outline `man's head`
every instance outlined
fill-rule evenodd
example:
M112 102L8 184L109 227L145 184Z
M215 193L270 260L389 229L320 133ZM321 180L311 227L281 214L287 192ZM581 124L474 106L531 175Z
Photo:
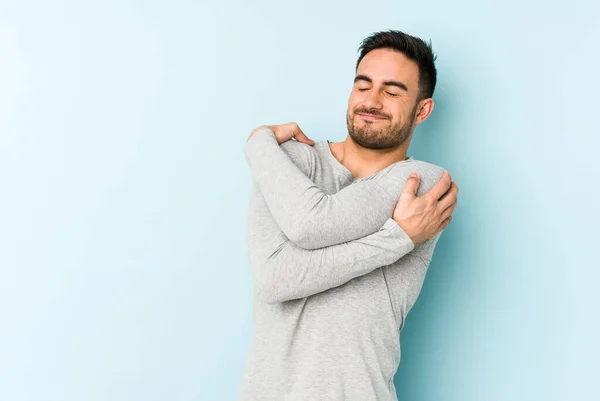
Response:
M356 74L353 88L348 102L347 119L348 132L353 141L363 147L373 149L386 149L397 148L410 138L415 127L426 119L433 109L432 97L436 83L435 56L429 43L399 31L376 32L362 41L359 49L360 53L356 66Z

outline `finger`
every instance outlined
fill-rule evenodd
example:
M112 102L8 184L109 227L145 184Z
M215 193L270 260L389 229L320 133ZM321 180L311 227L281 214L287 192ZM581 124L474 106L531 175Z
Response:
M415 197L417 193L418 188L420 184L420 178L418 174L414 173L409 176L401 194L401 197Z
M444 220L451 216L455 209L457 205L457 202L454 203L443 211L440 217L440 220Z
M438 229L438 234L441 230L442 232L450 223L452 219L452 216L450 216L442 222Z
M293 137L299 142L304 143L309 145L313 145L316 143L311 139L309 139L300 129L299 132Z
M458 187L455 182L452 182L450 189L442 196L439 200L438 206L439 210L444 210L449 207L453 204L457 202L458 188Z
M427 192L426 195L430 196L434 199L437 200L445 194L449 189L451 185L451 178L449 172L445 171L441 178L436 185Z

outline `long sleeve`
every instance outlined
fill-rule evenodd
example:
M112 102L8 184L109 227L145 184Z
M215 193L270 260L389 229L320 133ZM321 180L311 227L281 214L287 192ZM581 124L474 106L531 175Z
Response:
M388 219L377 232L356 240L315 250L309 250L301 248L288 239L274 220L257 184L254 182L247 227L247 242L254 283L255 296L263 302L275 303L302 298L336 287L383 266L390 265L413 250L414 244L393 220Z
M296 166L285 151L278 144L272 131L266 128L255 133L246 143L244 152L255 180L275 221L288 238L297 245L305 249L316 249L344 243L378 232L392 215L406 181L412 172L418 172L421 176L420 196L441 178L444 170L437 166L420 161L409 161L398 163L369 179L358 180L334 194L327 194L315 185L313 181ZM295 143L287 148L291 149L309 145Z
M432 260L434 249L443 232L439 232L436 236L422 244L418 245L408 254L401 258L391 265L382 267L382 273L385 277L392 305L398 326L399 331L403 327L406 317L416 301L420 293L430 264Z

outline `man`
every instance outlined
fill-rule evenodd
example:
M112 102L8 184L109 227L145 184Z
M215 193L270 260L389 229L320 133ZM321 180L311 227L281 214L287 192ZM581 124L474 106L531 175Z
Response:
M363 41L347 112L348 136L343 143L313 142L294 123L259 127L253 131L245 146L245 154L253 173L254 185L248 221L247 241L255 288L253 339L240 392L239 400L337 400L341 401L396 400L393 378L400 360L399 332L420 291L434 248L456 205L458 187L440 167L405 156L414 130L434 110L432 97L436 81L435 58L430 46L421 40L398 31L375 33Z

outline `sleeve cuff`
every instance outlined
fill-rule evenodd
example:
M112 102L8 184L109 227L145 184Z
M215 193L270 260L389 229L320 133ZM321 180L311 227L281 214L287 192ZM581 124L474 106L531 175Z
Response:
M398 225L396 221L391 218L388 218L382 227L383 230L389 230L392 234L397 236L401 245L409 248L409 250L414 249L415 245L411 239L405 231Z
M267 136L271 136L272 138L276 139L274 132L269 128L267 127L263 127L254 133L247 141L249 142L255 140L258 136L258 138Z

